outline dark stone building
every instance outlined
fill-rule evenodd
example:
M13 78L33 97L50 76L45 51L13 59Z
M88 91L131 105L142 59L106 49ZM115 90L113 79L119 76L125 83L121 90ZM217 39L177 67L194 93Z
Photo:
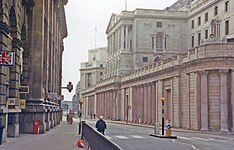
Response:
M27 133L32 134L34 122L36 120L40 120L39 131L40 133L44 133L60 123L61 117L61 110L60 106L61 102L62 53L64 49L63 44L63 40L67 35L67 30L64 6L69 0L0 0L0 52L14 52L14 61L12 65L0 65L0 126L4 127L2 140L5 141L6 137L16 137L21 133ZM0 62L3 63L3 55L0 55Z

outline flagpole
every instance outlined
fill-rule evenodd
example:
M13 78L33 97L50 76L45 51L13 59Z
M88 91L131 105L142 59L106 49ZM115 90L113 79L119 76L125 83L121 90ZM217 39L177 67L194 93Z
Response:
M125 11L127 11L127 0L125 0Z
M96 47L96 36L97 28L95 26L95 49Z

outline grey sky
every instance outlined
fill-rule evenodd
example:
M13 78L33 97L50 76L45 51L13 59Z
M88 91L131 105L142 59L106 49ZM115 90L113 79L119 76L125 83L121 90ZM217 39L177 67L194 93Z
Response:
M63 76L62 83L64 87L70 80L74 86L74 90L70 93L66 90L62 90L62 94L64 95L64 100L72 100L72 97L75 93L75 87L80 79L80 73L79 71L81 62L86 62L88 59L88 50L94 48L95 48L95 28L97 29L96 34L96 47L103 47L107 46L106 36L105 31L112 13L116 13L118 14L125 9L125 0L69 0L65 8L66 10L66 15L68 32L68 36L64 42L65 49L63 55ZM135 8L160 9L164 9L172 4L178 0L127 0L127 6L128 10L135 10Z

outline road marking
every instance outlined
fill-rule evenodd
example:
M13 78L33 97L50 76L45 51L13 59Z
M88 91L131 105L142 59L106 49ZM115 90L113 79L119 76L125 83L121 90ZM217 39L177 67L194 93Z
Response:
M114 136L120 139L128 139L128 137L119 135L120 136Z
M112 137L106 136L105 137L110 140L111 138Z
M191 138L196 139L205 141L209 141L211 140L207 139L197 137L193 137Z
M172 139L172 142L177 143L179 143L185 145L191 146L193 149L198 150L200 149L197 149L194 145L186 143L175 141L177 140Z
M146 138L138 135L130 135L133 137L138 139L142 138Z
M180 136L177 137L181 139L191 140L191 138Z

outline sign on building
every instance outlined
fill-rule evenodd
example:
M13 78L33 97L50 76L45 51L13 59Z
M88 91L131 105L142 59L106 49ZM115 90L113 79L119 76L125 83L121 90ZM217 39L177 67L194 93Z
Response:
M8 105L11 106L17 105L16 104L16 99L14 98L8 98Z
M4 51L0 51L0 65L13 65L14 63L14 52Z
M24 99L19 99L19 108L21 109L25 109L26 105L26 100Z

